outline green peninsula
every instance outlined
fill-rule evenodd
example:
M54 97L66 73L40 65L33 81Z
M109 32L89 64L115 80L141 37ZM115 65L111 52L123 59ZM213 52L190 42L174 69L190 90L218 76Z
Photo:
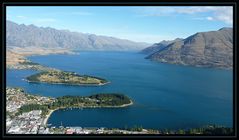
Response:
M122 94L114 93L99 93L101 94L96 94L88 96L73 96L67 95L69 96L64 96L53 99L53 101L44 104L34 103L23 104L18 110L18 112L14 115L17 116L25 112L29 112L35 110L41 110L42 112L42 116L44 116L49 117L49 113L50 114L55 110L69 108L117 108L129 106L133 104L133 101L128 97ZM28 94L24 95L25 96Z
M80 75L74 72L69 72L56 70L53 70L49 71L44 71L30 76L26 78L28 82L41 82L53 84L61 84L78 85L104 85L110 82L107 81L107 80L100 78L92 76L84 75Z
M88 108L101 107L123 107L128 106L133 104L132 100L128 97L122 94L112 93L99 93L101 94L97 94L88 96L65 96L56 98L56 101L51 104L49 104L49 108L51 109L62 108L83 108L90 107Z

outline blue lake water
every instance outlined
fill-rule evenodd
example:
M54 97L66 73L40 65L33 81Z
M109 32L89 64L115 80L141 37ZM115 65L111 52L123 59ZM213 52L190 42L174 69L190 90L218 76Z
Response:
M62 124L66 126L97 127L108 127L113 128L118 127L122 128L126 127L141 126L148 128L160 129L165 128L173 129L198 127L210 124L217 124L232 127L233 89L233 78L232 70L224 70L208 68L200 68L159 63L144 59L145 55L132 52L82 52L78 55L59 55L37 56L28 57L33 61L48 66L67 71L73 71L82 74L86 74L101 77L110 81L111 83L107 85L95 87L44 84L28 83L22 79L27 76L37 72L30 70L7 70L7 86L17 87L23 87L28 92L41 95L56 97L66 95L90 95L96 93L104 93L117 92L125 94L134 101L134 105L124 108L112 109L108 108L88 109L56 110L51 116L48 121L53 126L58 126Z

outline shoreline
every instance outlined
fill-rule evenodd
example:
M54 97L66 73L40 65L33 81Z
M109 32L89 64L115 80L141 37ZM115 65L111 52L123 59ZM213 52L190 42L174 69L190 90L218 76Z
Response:
M49 110L49 112L44 119L43 124L43 125L47 126L47 124L48 120L53 112L57 110L71 108L81 109L86 108L121 108L126 107L132 105L133 105L133 101L131 99L129 104L125 104L118 106L90 106L76 107L63 107L52 110Z
M29 60L29 57L33 56L37 56L54 55L59 55L63 54L68 55L79 55L80 53L70 49L66 50L68 49L59 50L61 51L53 49L49 52L45 53L39 52L28 53L24 52L25 51L19 53L18 51L14 50L10 49L12 50L7 50L6 53L11 53L7 55L14 54L14 56L18 59L13 61L12 60L10 61L8 57L6 60L6 67L12 69L16 69L16 70L19 68L13 68L16 67L18 65L23 65L19 63L20 61L21 58L23 63L24 62L25 62Z
M38 81L40 82L36 81L30 81L26 79L23 80L26 81L29 83L42 83L49 84L62 85L66 85L79 86L101 86L106 85L111 83L109 81L105 83L95 84L75 84L61 83L54 83L44 82Z
M55 110L49 110L49 112L45 117L43 123L43 125L47 126L48 119L49 119L51 115Z

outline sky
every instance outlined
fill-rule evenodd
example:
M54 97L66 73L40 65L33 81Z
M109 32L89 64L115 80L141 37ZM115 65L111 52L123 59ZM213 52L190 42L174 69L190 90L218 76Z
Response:
M115 37L139 42L156 43L165 40L172 40L176 38L185 38L197 32L217 30L224 27L232 27L233 17L233 8L230 6L7 6L6 15L7 19L16 23L28 25L33 24L40 27L51 27L56 29L100 35Z

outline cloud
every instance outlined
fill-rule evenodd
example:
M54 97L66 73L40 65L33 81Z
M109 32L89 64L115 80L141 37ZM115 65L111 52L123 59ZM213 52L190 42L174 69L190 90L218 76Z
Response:
M25 16L19 15L15 17L22 19L26 19L28 17Z
M215 12L215 16L214 16L216 20L223 21L228 24L232 24L233 20L233 12L232 7L230 8L225 8L227 7L220 9L216 11Z
M10 20L13 16L9 14L6 15L7 20Z
M47 27L52 24L56 24L54 23L58 21L57 20L53 18L32 18L30 20L30 18L26 20L28 21L25 21L35 25L43 27Z
M73 12L69 14L71 15L75 15L86 16L93 15L93 14L89 12L85 12L82 11L78 12Z
M149 7L145 8L137 9L137 12L139 16L168 16L183 15L181 14L188 15L193 15L194 17L193 19L195 19L200 20L200 19L204 20L204 19L212 21L221 21L227 24L232 24L233 18L233 10L231 6L192 6L188 7L182 6L184 7ZM211 15L207 17L195 17L196 16L198 16L198 14L204 14L206 13Z
M52 18L40 18L33 20L38 23L43 23L56 22L56 19Z
M210 20L214 20L213 17L206 17L206 19L210 21Z

